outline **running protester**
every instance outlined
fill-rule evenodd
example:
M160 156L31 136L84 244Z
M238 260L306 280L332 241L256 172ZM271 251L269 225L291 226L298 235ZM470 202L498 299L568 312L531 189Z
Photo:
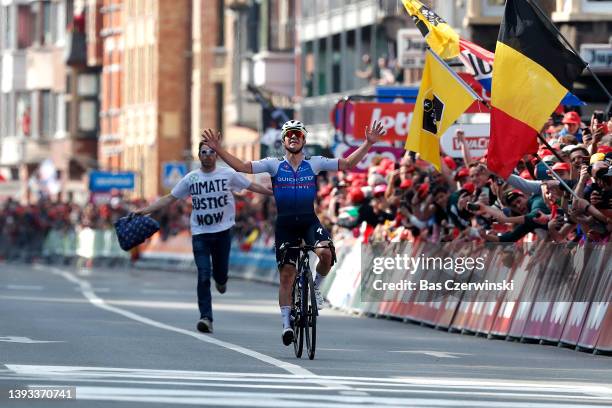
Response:
M219 156L235 170L246 173L269 173L272 179L272 186L277 208L277 217L275 227L275 236L276 258L280 274L279 302L282 318L282 339L285 346L292 343L294 335L290 320L291 304L291 290L296 271L296 267L299 251L294 249L282 251L282 245L297 246L303 239L306 244L321 247L315 250L319 260L314 281L318 309L323 307L323 299L319 289L323 279L331 269L333 257L332 252L333 245L329 233L321 224L314 211L314 205L317 189L316 177L320 171L334 171L351 169L359 163L371 147L386 132L380 122L374 122L371 128L365 127L365 142L345 159L330 159L319 156L307 157L303 151L306 141L307 130L301 122L294 120L285 122L281 130L281 138L286 154L280 158L267 158L256 161L243 161L222 148L220 144L220 132L216 135L210 130L204 132L203 138L208 146L216 151Z
M209 148L201 141L198 149L201 168L190 172L177 183L170 193L149 206L137 210L133 213L140 215L150 214L165 207L178 200L191 195L192 209L190 220L191 226L193 252L198 272L197 293L200 318L196 326L199 331L206 333L213 333L213 320L211 290L211 274L215 281L216 288L221 295L227 291L228 269L231 239L231 228L235 223L235 204L232 192L244 189L263 194L272 195L271 190L251 181L229 167L216 167L217 156L214 150Z

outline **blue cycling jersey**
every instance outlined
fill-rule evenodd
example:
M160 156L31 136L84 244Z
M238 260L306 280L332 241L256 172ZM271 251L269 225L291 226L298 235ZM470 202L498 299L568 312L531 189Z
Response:
M331 159L320 156L314 156L303 160L295 170L286 158L267 158L252 162L252 169L254 174L266 172L270 174L272 181L272 186L276 203L278 216L314 214L314 205L317 189L316 176L322 171L338 171L338 159Z

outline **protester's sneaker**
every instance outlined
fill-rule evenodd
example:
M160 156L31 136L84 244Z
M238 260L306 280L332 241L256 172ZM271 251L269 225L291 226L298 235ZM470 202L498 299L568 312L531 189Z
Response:
M213 328L212 321L208 318L201 318L197 323L197 330L204 333L211 333L213 332Z
M282 338L283 343L285 346L289 346L293 341L294 337L294 332L292 328L288 327L283 329Z
M217 290L220 294L224 294L226 292L227 288L227 284L220 284L216 282L215 281L215 286Z
M319 287L316 285L314 285L314 291L317 305L317 309L320 310L324 308L324 304L325 302L323 296L320 291Z

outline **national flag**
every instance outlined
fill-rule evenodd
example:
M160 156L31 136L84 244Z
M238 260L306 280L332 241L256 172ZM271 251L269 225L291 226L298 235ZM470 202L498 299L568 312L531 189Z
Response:
M441 167L439 140L443 134L474 101L479 99L472 89L467 85L435 54L431 50L427 50L423 75L413 114L405 149L420 153L421 159L425 160L434 165L439 171Z
M403 0L403 4L431 49L443 59L450 59L458 56L460 51L459 46L459 36L448 23L426 6L421 3L417 0Z
M494 59L494 54L472 42L460 38L460 51L459 58L465 66L467 70L481 85L490 95L491 90ZM578 106L587 105L582 101L569 91L561 101L561 105Z
M491 133L488 149L488 167L502 177L507 177L523 155L537 151L537 134L586 66L579 56L567 49L561 42L552 23L537 10L530 0L507 0L496 46L492 85Z

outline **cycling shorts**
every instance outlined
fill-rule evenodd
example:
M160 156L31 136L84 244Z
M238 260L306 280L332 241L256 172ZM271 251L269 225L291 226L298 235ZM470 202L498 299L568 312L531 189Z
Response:
M306 245L316 246L320 243L326 241L332 242L330 233L323 227L315 214L283 216L277 217L275 228L275 240L276 258L279 269L286 264L297 266L298 259L300 253L299 249L286 249L284 256L280 249L281 245L286 244L292 247L301 245L302 239Z

